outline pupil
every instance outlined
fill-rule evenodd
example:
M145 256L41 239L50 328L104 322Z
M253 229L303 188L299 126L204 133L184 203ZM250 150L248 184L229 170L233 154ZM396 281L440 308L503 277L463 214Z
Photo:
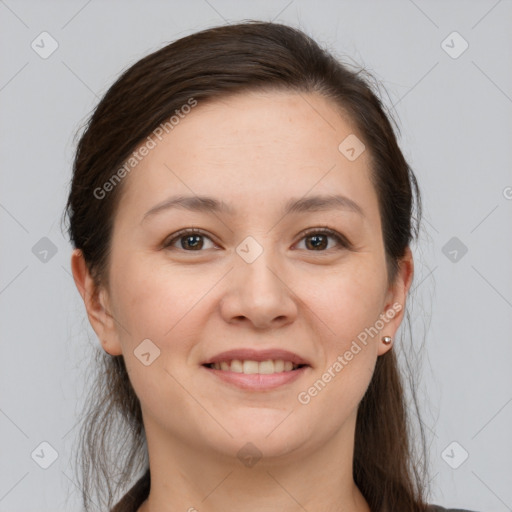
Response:
M313 248L316 248L325 247L325 239L326 239L325 235L314 235L309 237L309 240L311 240L314 242L311 244Z
M182 243L182 248L186 248L185 245L188 245L193 248L197 248L197 247L201 248L202 245L200 240L201 236L199 235L190 235L185 238L186 241L184 246ZM195 243L194 241L190 242L191 240L195 240Z

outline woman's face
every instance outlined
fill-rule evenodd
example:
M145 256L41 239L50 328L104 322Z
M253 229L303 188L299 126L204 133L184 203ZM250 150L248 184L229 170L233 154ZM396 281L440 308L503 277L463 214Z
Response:
M363 149L352 124L338 114L331 102L317 95L275 92L245 94L198 105L156 144L127 177L114 223L109 272L109 288L99 295L110 315L89 316L107 352L124 356L129 376L141 403L147 434L199 449L233 457L248 441L266 456L294 457L352 435L357 407L368 386L378 356L389 349L380 338L396 334L412 272L412 261L405 266L393 287L389 287L377 197L369 176L369 153ZM295 358L307 366L286 372ZM182 203L165 204L181 196ZM218 362L217 370L204 365ZM326 227L338 235L321 232ZM194 228L198 233L182 232Z

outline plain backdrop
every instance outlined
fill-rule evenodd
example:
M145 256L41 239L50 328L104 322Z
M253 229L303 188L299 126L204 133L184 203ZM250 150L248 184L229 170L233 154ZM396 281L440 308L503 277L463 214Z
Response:
M1 346L0 371L0 512L79 510L79 496L72 470L73 451L90 350L97 342L70 273L71 246L59 225L70 181L75 133L120 72L143 56L180 37L211 26L250 19L282 22L301 28L334 53L369 70L384 86L382 100L393 110L401 128L400 144L419 181L425 206L425 217L419 242L413 246L416 264L411 313L415 344L425 344L420 394L431 469L432 503L487 512L512 511L512 336L512 64L512 1L498 1L258 1L201 0L175 1L29 1L1 0L0 5L0 224L1 228L0 281Z

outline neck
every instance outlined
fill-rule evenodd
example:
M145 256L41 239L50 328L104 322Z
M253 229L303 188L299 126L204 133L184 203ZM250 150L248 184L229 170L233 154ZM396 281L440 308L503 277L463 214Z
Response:
M342 510L346 512L370 512L369 506L353 481L352 466L355 419L333 436L330 441L322 446L300 447L284 455L270 457L263 455L259 460L237 456L238 450L231 456L217 452L212 447L187 444L184 440L176 441L163 434L156 425L146 419L145 424L151 475L151 488L148 498L137 512L174 512L178 510L190 512L212 512L222 510L241 510L245 512L276 511L289 512L303 510L310 512L332 512ZM247 447L241 452L256 456L255 448ZM240 448L246 444L243 440L239 442Z

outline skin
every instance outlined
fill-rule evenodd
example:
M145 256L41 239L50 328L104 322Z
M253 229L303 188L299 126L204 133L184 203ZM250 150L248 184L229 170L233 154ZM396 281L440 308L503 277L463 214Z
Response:
M368 150L351 162L337 148L346 136L358 133L350 121L340 115L329 100L315 94L262 92L242 94L196 106L125 178L122 198L114 222L108 287L95 287L79 250L72 254L72 271L91 323L107 353L124 356L130 379L141 403L148 445L152 481L150 495L138 512L194 511L326 511L369 512L370 508L353 481L352 466L357 407L371 379L377 358L392 348L381 341L383 335L394 337L404 315L401 309L308 404L301 404L296 396L310 387L351 345L352 341L396 303L404 306L413 275L413 259L408 248L395 281L389 286L377 196L370 179ZM271 391L247 391L225 383L200 366L202 362L220 352L238 347L287 349L310 361L311 366L298 380ZM211 196L229 203L236 215L171 209L142 219L150 208L176 194ZM283 205L291 198L335 193L349 197L361 207L365 216L343 209L282 214ZM348 238L354 248L347 249L328 236L319 250L302 231L327 226ZM174 241L174 247L161 247L178 230L193 227L205 231L199 251L187 244L187 236ZM264 251L253 263L247 263L235 250L248 235L254 238ZM150 339L160 350L160 356L146 367L133 353L143 339ZM250 441L263 456L252 468L241 463L236 453Z

